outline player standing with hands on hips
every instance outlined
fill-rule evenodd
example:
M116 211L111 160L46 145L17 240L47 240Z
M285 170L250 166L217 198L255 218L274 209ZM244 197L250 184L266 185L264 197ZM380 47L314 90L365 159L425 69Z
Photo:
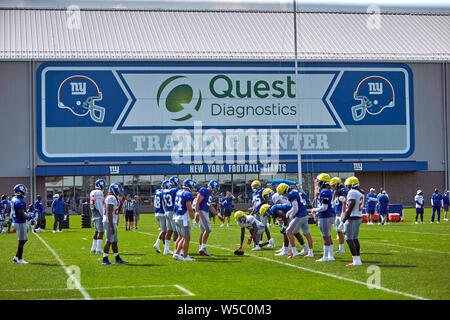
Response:
M27 206L24 198L27 192L27 188L21 184L19 184L14 187L14 196L11 200L11 217L13 222L14 228L18 237L18 248L15 256L12 261L18 264L28 264L28 262L24 261L22 257L24 245L28 239L27 230L27 226L26 221L31 219L31 217L26 215Z
M342 230L346 237L346 240L354 260L346 266L358 266L362 265L360 254L360 244L358 239L359 231L362 221L362 214L364 203L364 192L359 189L359 179L353 176L346 179L344 184L349 190L347 197L347 208L346 212L342 214L340 223L337 230Z

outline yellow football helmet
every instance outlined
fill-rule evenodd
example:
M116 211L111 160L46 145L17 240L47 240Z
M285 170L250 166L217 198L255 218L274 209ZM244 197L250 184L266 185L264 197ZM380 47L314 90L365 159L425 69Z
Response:
M321 187L325 185L329 185L331 180L329 174L325 173L320 173L316 178L316 179L318 183L319 187Z
M277 186L276 190L279 195L282 195L287 190L289 186L285 183L281 183Z
M261 206L259 210L260 215L263 216L264 216L267 211L270 207L270 205L269 204L265 204Z
M251 188L253 192L256 192L261 189L262 185L260 181L258 180L254 180L251 184Z
M262 198L266 200L270 200L268 199L266 199L266 197L269 198L269 196L272 197L270 196L273 192L273 190L269 188L265 188L263 192L262 193Z
M333 186L342 182L342 180L338 177L333 177L330 181L330 186Z
M243 211L236 211L234 215L234 217L236 220L246 215L245 214Z
M344 185L345 183L345 186L350 188L354 188L359 186L359 179L357 177L353 176L346 178Z

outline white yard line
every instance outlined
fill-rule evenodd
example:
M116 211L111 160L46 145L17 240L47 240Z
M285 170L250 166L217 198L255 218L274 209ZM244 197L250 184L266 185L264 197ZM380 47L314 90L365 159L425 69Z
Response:
M362 285L367 286L367 283L352 279L347 278L340 276L303 267L288 263L277 260L271 259L264 257L247 254L244 255L263 260L280 264L286 266L318 274L325 276ZM389 289L384 287L378 286L373 286L374 289L377 289L391 293L398 294L403 296L420 300L431 300L426 298L399 291ZM227 251L232 252L235 250L212 245L209 244L208 246ZM136 232L152 236L157 236L157 235L139 231L134 231Z
M35 232L34 234L50 251L52 253L63 268L68 276L71 277L75 285L76 289L78 289L83 296L85 300L91 300L91 298L84 288L83 288L78 280L74 277L73 276L71 272L54 250L38 235Z
M186 289L178 285L174 285L175 287L184 292L188 295L190 296L194 296L196 295Z

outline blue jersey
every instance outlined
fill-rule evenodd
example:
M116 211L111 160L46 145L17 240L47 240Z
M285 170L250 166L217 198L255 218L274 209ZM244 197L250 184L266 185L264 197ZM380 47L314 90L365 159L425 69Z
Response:
M255 213L259 213L259 210L263 202L262 194L264 190L264 188L262 188L256 192L252 194L253 208L253 209Z
M5 199L0 202L0 213L5 215L10 211L9 202L9 201Z
M338 189L335 194L334 206L334 210L336 214L340 214L342 213L343 205L343 201L342 203L339 199L340 196L347 196L348 191L345 187L341 187L343 188Z
M386 195L382 194L378 197L378 199L380 210L384 210L387 209L389 201L389 199Z
M176 193L175 204L176 215L181 216L179 215L184 215L187 211L186 203L191 202L192 204L192 193L188 191L181 189Z
M285 213L289 211L292 207L290 203L285 203L287 204L276 204L272 206L269 210L270 214L275 217L276 215L276 211L280 210L284 212Z
M199 210L207 212L209 212L211 203L212 201L212 197L211 193L208 188L204 187L202 187L197 193L203 196L203 198L199 204Z
M442 196L443 195L439 194L434 193L432 196L432 202L434 207L440 207L441 205Z
M221 197L220 199L219 197L220 210L224 210L224 204L221 204L225 201L225 197Z
M443 195L443 197L442 197L444 205L448 205L450 204L449 201L449 196L447 195Z
M37 200L36 200L34 204L34 206L35 212L39 213L43 213L43 205L41 201Z
M64 200L58 198L54 200L52 204L53 208L53 213L56 214L64 214L64 208L66 204L65 204Z
M27 206L25 201L22 197L14 196L11 201L11 216L14 223L25 223L27 219L21 219L15 214L19 211L18 210L22 209L25 215L27 211Z
M225 201L224 208L226 210L231 210L232 208L232 197L225 197L224 196L223 201Z
M367 193L367 200L366 205L367 209L374 209L376 207L378 200L378 196L377 198L376 194L369 193L368 195Z
M298 211L294 217L302 218L303 217L308 215L307 209L302 200L300 194L297 190L292 190L288 195L288 199L291 203L292 205L293 201L297 201L298 207Z
M175 199L178 188L173 188L169 189L165 189L163 192L164 204L164 211L167 212L171 212L175 211Z
M157 189L155 192L154 204L155 214L164 214L164 203L163 192L161 189Z
M329 189L325 188L320 192L319 196L319 200L322 204L325 201L328 205L327 210L317 213L319 214L319 218L329 218L334 216L334 211L332 207L333 192Z

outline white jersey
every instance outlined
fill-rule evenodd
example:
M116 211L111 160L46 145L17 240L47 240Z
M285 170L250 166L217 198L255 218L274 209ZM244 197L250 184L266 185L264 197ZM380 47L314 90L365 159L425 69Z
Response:
M420 205L416 203L416 208L420 208L422 207L424 203L424 199L422 195L416 195L415 197L415 201L419 202L422 205Z
M109 195L104 199L103 222L109 222L107 210L109 205L113 205L113 210L114 208L113 215L113 223L116 224L117 224L119 217L119 211L118 213L119 205L119 200L113 195Z
M104 210L103 205L104 195L102 191L98 189L97 189L90 191L90 207L92 214L92 220L96 220L101 218Z
M352 211L350 215L350 217L362 217L362 213L364 204L364 195L360 191L355 189L352 189L348 192L347 197L347 208L348 206L348 201L350 200L354 200L355 204Z
M238 224L241 228L245 228L252 227L256 222L256 226L259 228L263 228L265 226L260 221L256 220L257 219L253 216L251 215L247 215L245 216L246 220L244 223L237 221Z
M272 200L274 204L277 204L278 200L279 202L280 200L281 204L285 204L289 203L288 198L287 200L284 196L277 194L279 193L275 193L272 197Z

